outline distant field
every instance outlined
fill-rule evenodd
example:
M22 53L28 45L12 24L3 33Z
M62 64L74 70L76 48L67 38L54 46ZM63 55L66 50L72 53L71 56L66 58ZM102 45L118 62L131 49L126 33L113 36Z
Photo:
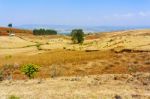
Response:
M32 32L23 33L25 32L20 31L14 36L11 37L7 36L0 36L0 70L3 70L3 73L5 80L0 83L0 98L8 98L11 94L22 98L20 99L26 99L27 97L34 98L44 97L47 98L49 97L53 99L70 99L70 97L76 99L82 99L86 98L95 99L99 98L100 96L105 99L117 99L120 97L127 99L149 99L150 95L150 86L149 71L150 73L150 30L131 30L129 31L124 31L103 33L91 34L86 36L83 44L73 44L70 37L61 35L39 36L35 36L30 33ZM28 78L20 71L21 67L25 64L32 64L36 64L40 66L39 71L35 76L36 80L27 80ZM12 79L17 81L9 80Z

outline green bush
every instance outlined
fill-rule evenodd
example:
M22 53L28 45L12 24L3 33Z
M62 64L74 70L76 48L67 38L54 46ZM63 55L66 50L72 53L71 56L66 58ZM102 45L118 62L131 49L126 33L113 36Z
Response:
M82 29L75 29L73 30L72 30L71 34L73 43L79 43L77 44L81 43L80 44L84 42L84 33Z
M34 77L37 72L39 72L39 66L37 65L32 64L29 64L22 66L21 71L27 76L28 76L29 79L35 78Z

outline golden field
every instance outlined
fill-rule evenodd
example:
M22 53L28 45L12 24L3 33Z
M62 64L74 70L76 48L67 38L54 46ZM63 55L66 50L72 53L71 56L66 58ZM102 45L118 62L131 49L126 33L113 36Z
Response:
M41 97L46 97L43 99L48 99L49 96L52 99L99 99L100 96L103 99L118 99L114 96L118 95L125 99L149 99L150 97L150 79L149 73L150 71L150 30L131 30L127 31L123 31L104 33L97 33L88 35L85 37L85 41L82 45L76 44L72 44L70 36L57 35L53 36L39 36L27 35L20 33L13 37L4 36L0 36L0 67L2 68L7 65L13 66L12 79L18 81L7 81L9 77L5 75L6 81L1 82L0 85L1 91L4 91L0 95L2 99L6 99L10 95L16 95L25 99L29 96L31 96L31 99L36 99L32 97L38 96L35 98L37 99ZM29 64L31 63L36 64L40 66L40 72L36 75L35 80L30 80L26 82L27 77L20 72L21 66L25 64ZM56 77L57 78L49 79L52 77ZM40 84L36 84L36 82L40 82ZM127 82L128 80L132 80L128 83ZM46 90L46 93L41 93ZM115 80L117 76L119 79ZM133 87L132 84L136 84ZM17 85L19 87L15 89ZM146 77L147 80L145 80L145 75ZM18 93L21 91L22 93Z

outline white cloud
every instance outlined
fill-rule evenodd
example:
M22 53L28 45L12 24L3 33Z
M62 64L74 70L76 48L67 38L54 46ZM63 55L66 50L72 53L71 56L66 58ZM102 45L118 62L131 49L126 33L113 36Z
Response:
M143 17L150 16L150 12L144 12L142 11L138 13L138 15Z
M146 17L150 16L150 12L149 12L139 11L141 12L133 13L129 13L121 14L117 14L111 15L115 18L134 18L135 16L138 17Z
M128 13L123 15L125 17L131 17L136 16L132 13Z
M127 18L132 17L136 16L135 15L134 13L128 13L126 14L114 14L113 17L115 17L126 18L127 16Z

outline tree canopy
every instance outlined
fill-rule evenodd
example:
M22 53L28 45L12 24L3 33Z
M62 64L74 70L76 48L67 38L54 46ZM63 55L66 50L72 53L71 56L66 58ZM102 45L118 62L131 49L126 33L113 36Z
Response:
M57 31L49 29L45 30L47 29L34 29L33 32L34 35L57 35Z
M73 30L72 30L71 34L73 43L79 43L77 44L82 43L84 42L84 33L82 29L75 29Z
M12 28L12 23L8 24L8 27L11 28Z

